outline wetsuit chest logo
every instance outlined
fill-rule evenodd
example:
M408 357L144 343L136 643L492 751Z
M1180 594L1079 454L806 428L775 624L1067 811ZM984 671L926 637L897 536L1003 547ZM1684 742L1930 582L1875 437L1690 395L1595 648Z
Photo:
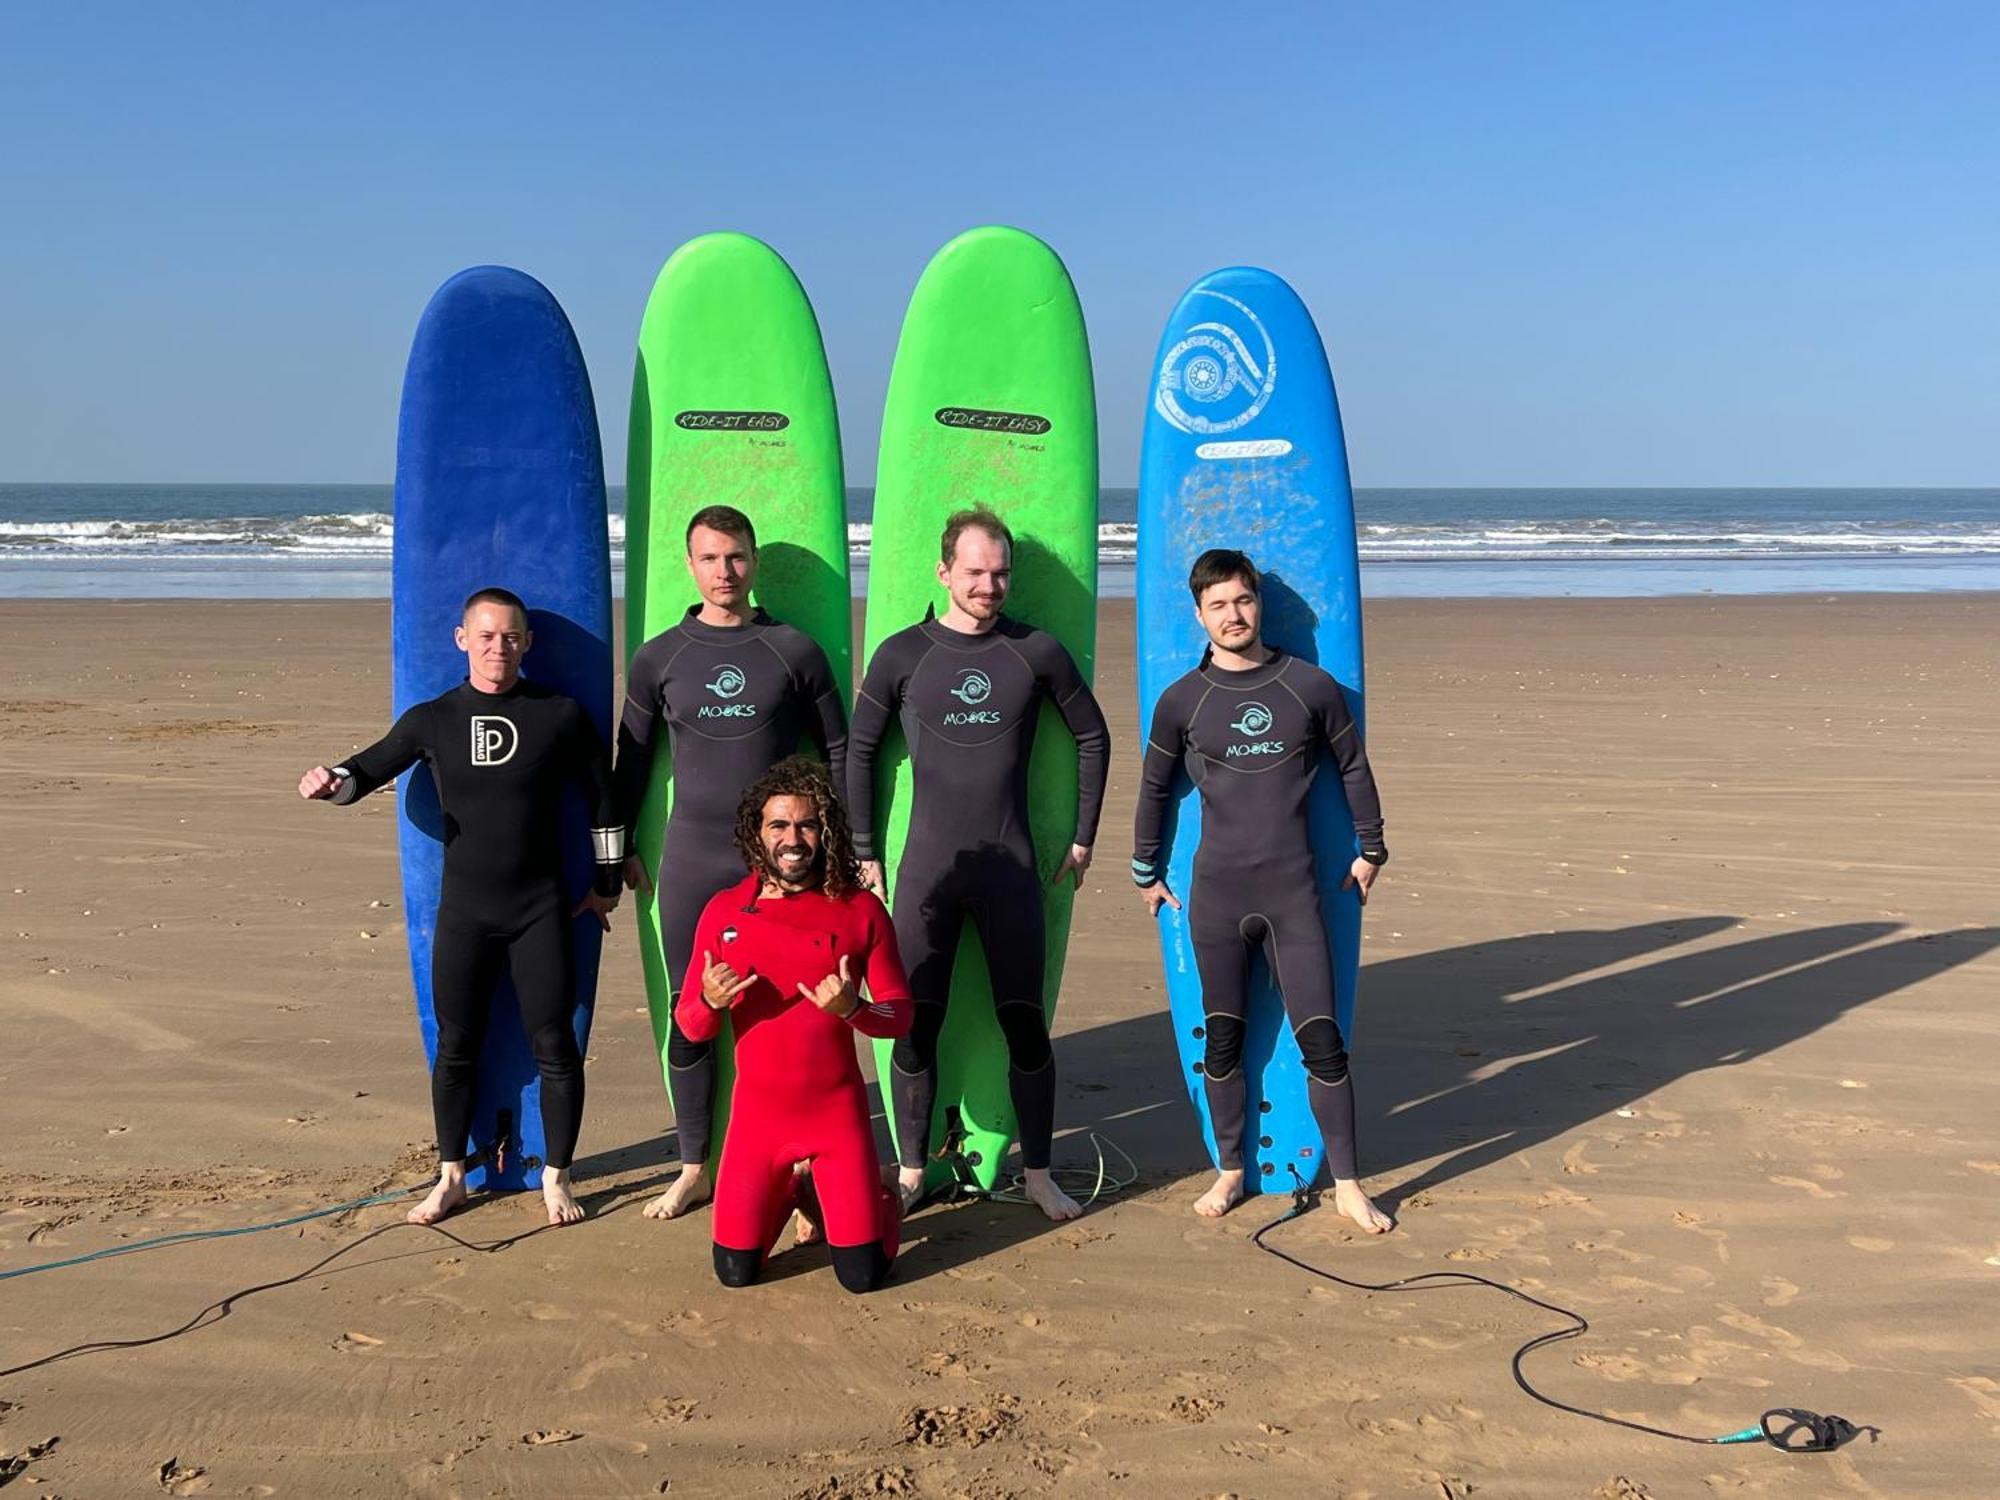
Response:
M519 746L519 734L515 725L504 717L493 715L475 715L470 719L471 763L475 766L498 766L511 760Z
M705 689L723 702L701 705L696 715L703 719L738 719L755 717L758 712L757 704L730 702L737 697L747 688L747 676L738 666L726 664L717 669L714 679L704 684Z
M1247 739L1248 743L1229 744L1224 754L1230 758L1283 754L1285 747L1284 741L1265 738L1273 728L1274 716L1267 706L1254 700L1244 705L1230 728Z
M993 690L991 681L987 674L979 669L968 668L959 670L957 685L949 689L950 695L967 705L967 711L953 711L945 713L943 721L946 725L999 724L1002 716L996 711L979 707L990 699Z

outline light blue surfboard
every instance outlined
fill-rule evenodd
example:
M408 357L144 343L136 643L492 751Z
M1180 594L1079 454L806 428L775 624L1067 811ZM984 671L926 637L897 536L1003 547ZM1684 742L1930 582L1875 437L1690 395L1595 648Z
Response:
M605 495L598 428L587 372L571 327L553 296L533 278L511 269L484 265L456 274L435 293L420 319L406 371L398 429L392 595L393 700L397 714L464 681L467 663L452 639L465 596L486 585L510 589L528 604L533 643L524 660L524 675L580 702L608 745L611 705L611 595ZM478 1188L538 1186L543 1150L539 1082L510 981L501 984L482 1056L471 1148L482 1160L469 1179ZM438 1037L431 990L431 962L444 850L438 797L429 770L421 764L406 775L398 792L400 841L410 960L423 1046L434 1064ZM589 913L575 920L575 1029L580 1049L589 1037L602 931ZM579 897L591 880L590 808L572 789L563 810L566 888ZM504 1147L504 1168L492 1169L494 1147Z
M1186 579L1196 556L1214 546L1247 551L1264 574L1264 640L1324 668L1339 681L1358 724L1364 714L1361 598L1352 493L1336 395L1321 338L1304 304L1284 281L1264 269L1232 268L1203 277L1185 294L1169 318L1155 364L1144 433L1138 505L1137 578L1138 692L1143 736L1162 691L1199 662L1207 641L1194 616ZM1246 1164L1251 1191L1288 1191L1292 1165L1310 1182L1320 1173L1324 1146L1307 1104L1303 1063L1262 957L1254 961L1244 1069L1250 1094ZM1338 776L1328 761L1316 781L1308 813L1335 973L1338 1024L1352 1051L1361 915L1356 894L1337 889L1358 848ZM1203 1007L1185 913L1164 909L1158 921L1168 997L1184 1078L1212 1158L1217 1154L1201 1078ZM1166 880L1185 903L1202 830L1199 798L1183 773L1172 802Z

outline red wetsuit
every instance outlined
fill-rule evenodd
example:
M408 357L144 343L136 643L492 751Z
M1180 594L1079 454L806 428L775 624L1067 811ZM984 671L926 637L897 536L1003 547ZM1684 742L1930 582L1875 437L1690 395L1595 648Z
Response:
M874 894L859 890L837 899L819 891L760 897L761 879L753 876L712 896L699 920L676 1018L690 1040L709 1041L719 1032L723 1015L702 997L704 954L756 978L728 1011L734 1027L736 1079L714 1201L713 1228L718 1274L731 1285L750 1281L781 1233L794 1201L793 1164L808 1160L837 1270L849 1290L871 1290L885 1274L901 1237L899 1204L882 1183L864 1082L855 1055L854 1033L895 1039L908 1032L912 1017L910 993L888 911ZM844 1021L820 1009L798 991L837 973L844 955L858 991L865 981L865 1004Z

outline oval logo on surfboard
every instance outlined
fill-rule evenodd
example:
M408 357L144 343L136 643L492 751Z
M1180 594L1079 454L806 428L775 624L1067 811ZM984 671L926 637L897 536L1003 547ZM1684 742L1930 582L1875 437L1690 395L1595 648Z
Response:
M681 429L699 431L751 431L766 432L784 430L791 421L785 413L769 411L686 410L676 414L674 422Z
M1048 419L1034 414L949 406L936 409L934 417L938 423L947 427L1015 434L1038 435L1050 432L1052 424Z
M1277 368L1275 348L1263 324L1245 303L1216 291L1201 290L1191 294L1224 303L1213 320L1194 323L1161 358L1154 407L1163 418L1182 432L1199 435L1230 433L1245 426L1263 411L1274 393ZM1254 342L1238 330L1246 326L1254 336Z

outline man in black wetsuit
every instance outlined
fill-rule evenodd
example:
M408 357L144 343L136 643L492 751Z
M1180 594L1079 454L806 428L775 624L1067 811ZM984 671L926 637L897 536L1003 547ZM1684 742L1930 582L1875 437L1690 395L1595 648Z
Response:
M826 655L813 639L751 604L758 553L752 521L732 506L710 506L691 517L686 536L688 565L703 601L633 654L618 739L617 785L628 828L637 821L664 727L675 782L658 871L658 914L666 979L674 996L682 991L698 918L712 895L744 878L734 832L743 791L807 740L827 759L836 787L844 774L847 714ZM694 1041L671 1015L666 1043L682 1168L676 1182L643 1209L647 1218L674 1218L707 1200L714 1189L707 1172L715 1082L714 1040ZM626 862L627 884L645 886L650 878L635 852Z
M1164 882L1164 820L1176 774L1184 764L1202 799L1202 837L1194 859L1188 920L1202 989L1206 1031L1203 1077L1221 1168L1216 1184L1195 1205L1198 1214L1219 1218L1244 1197L1243 1145L1247 1093L1241 1067L1251 945L1264 947L1308 1074L1308 1101L1322 1133L1338 1208L1366 1231L1385 1233L1393 1224L1368 1198L1358 1180L1352 1088L1338 1023L1330 951L1320 906L1307 818L1307 800L1325 749L1340 777L1361 849L1341 885L1357 888L1363 902L1387 855L1380 801L1360 735L1337 683L1326 671L1261 643L1261 575L1240 551L1214 549L1198 557L1189 579L1198 618L1211 644L1201 663L1160 695L1146 745L1135 825L1133 876L1151 915L1180 903Z
M1073 874L1079 887L1091 858L1108 768L1108 732L1101 711L1068 651L1054 637L1003 616L1011 578L1012 535L993 511L980 507L952 515L943 534L938 577L951 599L945 612L885 639L869 665L857 703L848 756L849 813L866 881L883 890L874 783L877 750L893 716L901 719L914 777L909 829L897 875L892 912L916 1007L913 1028L895 1047L892 1062L900 1187L906 1209L921 1193L937 1086L937 1055L963 922L972 919L987 957L997 1015L1010 1055L1009 1086L1018 1121L1027 1196L1052 1219L1075 1218L1082 1210L1049 1176L1056 1080L1044 1001L1046 942L1043 894L1029 832L1028 767L1044 697L1054 704L1077 741L1079 791L1077 826L1055 878Z
M407 1216L415 1223L435 1223L466 1201L465 1155L474 1107L477 1065L502 968L511 974L540 1078L546 1156L542 1188L551 1224L571 1223L584 1216L571 1191L570 1171L584 1104L583 1068L575 1037L571 918L591 909L608 930L608 914L618 905L624 834L604 745L578 703L520 676L521 658L532 646L525 606L506 589L482 589L466 601L455 639L467 656L468 680L439 697L406 710L383 740L333 766L314 766L298 783L301 797L346 805L364 798L422 759L432 771L446 827L444 867L433 946L433 1005L438 1034L431 1093L441 1168L437 1187ZM565 784L581 786L591 804L596 870L593 890L572 907L563 889L559 810Z

